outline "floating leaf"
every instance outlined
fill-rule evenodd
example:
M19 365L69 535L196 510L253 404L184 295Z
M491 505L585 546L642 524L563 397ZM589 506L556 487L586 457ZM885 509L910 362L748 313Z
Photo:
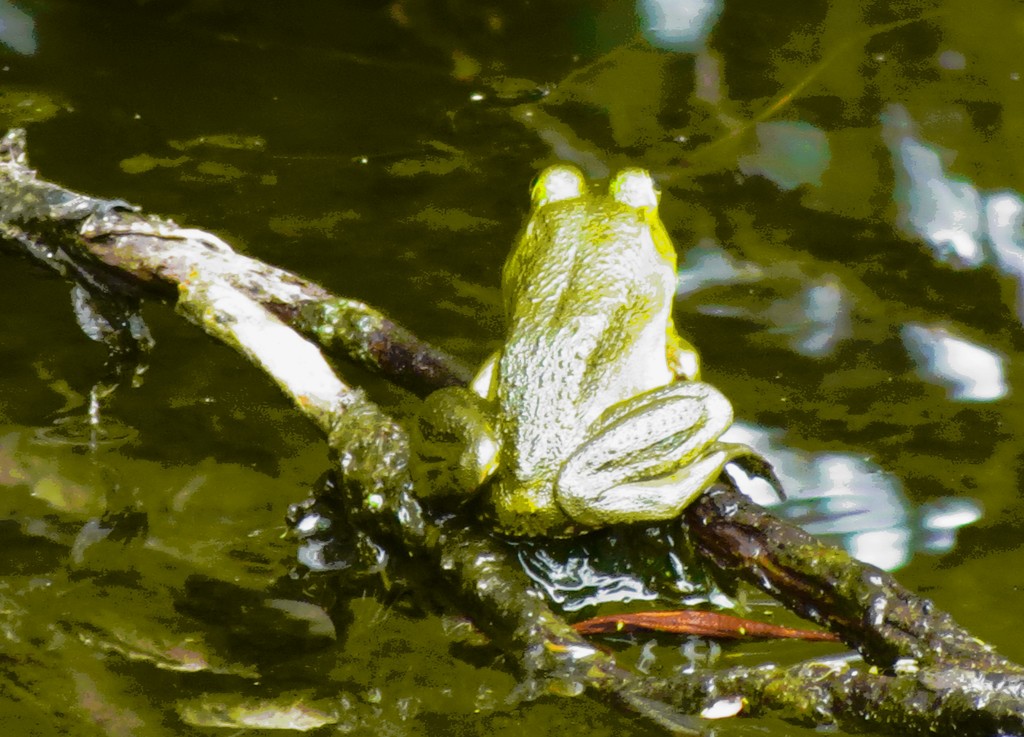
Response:
M721 613L700 611L669 610L642 612L594 617L572 625L577 632L584 635L623 632L666 632L724 639L768 638L778 638L833 642L838 641L838 636L828 632L797 629L755 621Z

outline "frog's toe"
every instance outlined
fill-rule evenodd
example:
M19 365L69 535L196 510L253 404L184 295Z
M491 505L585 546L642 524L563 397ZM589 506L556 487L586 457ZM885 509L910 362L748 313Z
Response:
M735 464L748 474L761 478L768 482L779 496L781 500L785 500L787 496L782 484L770 462L751 448L743 445L731 445L733 455L730 462Z

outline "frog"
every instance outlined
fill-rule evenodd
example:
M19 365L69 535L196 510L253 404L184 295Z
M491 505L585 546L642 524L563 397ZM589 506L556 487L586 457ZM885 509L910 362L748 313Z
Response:
M506 334L500 348L487 358L468 387L444 387L426 398L411 426L411 466L415 493L424 498L482 499L484 513L499 531L516 536L569 536L620 524L653 524L675 518L716 480L727 463L736 461L764 474L771 468L749 447L719 439L733 421L732 403L715 387L701 380L699 352L674 328L673 309L677 276L676 253L658 211L660 194L647 170L626 167L612 177L605 192L593 191L582 173L570 164L556 164L539 173L532 186L530 214L501 272Z

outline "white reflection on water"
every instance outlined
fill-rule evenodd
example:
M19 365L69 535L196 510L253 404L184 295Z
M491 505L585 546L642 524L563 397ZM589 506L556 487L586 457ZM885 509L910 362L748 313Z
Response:
M654 47L677 51L696 51L703 48L707 37L722 11L722 0L638 0L637 9L642 21L642 33Z
M1002 398L1007 392L1004 368L1004 359L999 353L961 338L942 326L907 323L901 333L904 344L916 365L918 374L926 381L945 387L951 400L968 402L987 402Z
M801 274L799 289L779 295L768 304L753 302L751 306L703 302L698 309L703 313L749 320L766 326L770 333L784 335L790 348L801 355L818 357L830 354L838 344L852 334L851 319L852 300L838 276L827 273L816 275ZM678 276L677 294L681 297L722 285L793 282L791 273L786 280L771 273L771 267L763 268L754 262L739 260L709 238L685 252Z
M936 259L963 268L976 268L990 263L1018 284L1017 319L1024 321L1024 199L1015 191L1002 191L986 194L965 180L948 175L944 169L954 160L955 153L946 151L919 139L916 134L916 125L903 106L890 105L882 116L883 135L893 155L896 180L894 195L899 212L900 227L909 235L921 238L930 246Z
M986 260L980 243L982 200L976 189L968 183L945 175L938 153L906 135L899 139L894 158L902 168L903 180L897 188L898 201L901 208L901 226L912 235L918 235L928 243L939 260L967 267L977 267Z
M986 220L990 244L996 266L1003 273L1014 278L1017 283L1016 313L1019 319L1024 321L1024 200L1015 192L1005 191L993 194L986 200Z
M0 44L17 53L24 55L33 55L37 48L34 19L28 14L7 0L0 0Z
M728 467L729 474L746 494L817 537L830 540L858 559L887 570L894 570L906 564L916 552L943 553L954 547L957 529L981 518L980 506L973 500L957 497L943 497L916 508L904 494L899 480L866 458L850 453L804 453L778 443L774 437L779 432L744 423L735 423L723 437L726 441L748 444L770 461L788 495L785 501L779 502L769 484L759 479L751 479L733 466Z
M809 123L798 121L771 121L757 124L755 128L758 146L754 153L740 158L738 162L740 171L747 176L759 175L769 179L783 190L791 190L806 184L821 187L823 175L830 165L831 155L829 140L825 132Z
M756 282L765 277L765 271L753 262L739 260L711 239L705 238L683 254L683 262L680 266L676 291L677 296L682 297L714 286L750 283Z

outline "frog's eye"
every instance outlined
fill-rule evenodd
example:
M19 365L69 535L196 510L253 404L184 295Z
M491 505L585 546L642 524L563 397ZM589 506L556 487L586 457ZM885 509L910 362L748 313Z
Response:
M562 164L549 167L540 173L534 183L531 190L531 199L534 207L540 207L550 203L563 201L577 198L581 196L585 188L585 180L580 171L574 167Z
M647 171L637 168L631 168L619 171L609 185L609 191L613 199L628 206L636 208L656 208L658 203L658 193L655 189L653 181Z

